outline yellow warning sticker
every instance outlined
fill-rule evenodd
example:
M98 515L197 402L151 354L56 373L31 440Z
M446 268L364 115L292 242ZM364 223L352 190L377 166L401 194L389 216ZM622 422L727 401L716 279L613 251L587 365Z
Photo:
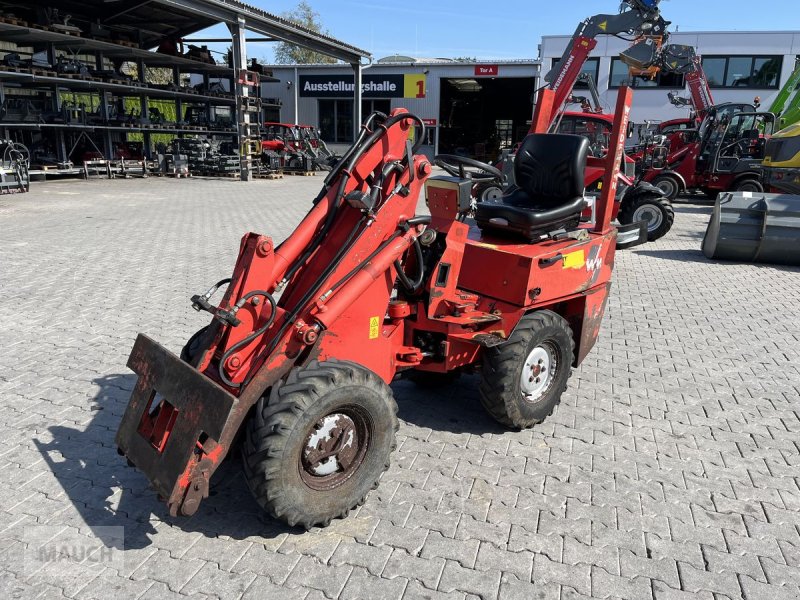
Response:
M608 22L606 21L604 21L600 23L598 25L601 30L605 32L607 30Z
M380 318L377 316L370 318L369 339L378 339L380 332Z
M580 251L570 253L563 256L563 268L572 269L582 268L585 264L585 256L583 250L578 250Z

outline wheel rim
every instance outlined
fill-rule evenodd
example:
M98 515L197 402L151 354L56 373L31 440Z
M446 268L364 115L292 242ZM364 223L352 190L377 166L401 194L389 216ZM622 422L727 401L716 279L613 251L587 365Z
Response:
M545 342L531 351L525 361L522 371L520 381L521 392L525 401L532 403L537 403L544 397L556 375L558 364L555 348L551 343Z
M644 204L635 210L632 217L632 222L646 221L648 232L652 232L660 227L663 221L663 216L661 211L656 205L650 204Z
M670 179L662 179L657 182L656 185L665 195L671 198L675 197L677 194L676 184Z
M371 420L359 407L345 407L322 417L313 425L306 436L300 453L299 468L300 476L306 485L316 490L329 490L340 486L356 472L364 461L371 439Z
M739 185L739 191L754 192L759 191L757 183L751 182L746 182Z

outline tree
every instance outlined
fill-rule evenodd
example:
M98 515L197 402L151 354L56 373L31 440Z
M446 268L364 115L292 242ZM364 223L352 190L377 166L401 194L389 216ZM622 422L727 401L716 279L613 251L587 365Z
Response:
M280 42L275 49L275 62L279 64L302 64L335 63L336 59L327 55L287 42ZM320 16L305 0L301 0L294 10L283 13L282 17L312 31L325 35L329 35L328 30L323 28L320 20Z

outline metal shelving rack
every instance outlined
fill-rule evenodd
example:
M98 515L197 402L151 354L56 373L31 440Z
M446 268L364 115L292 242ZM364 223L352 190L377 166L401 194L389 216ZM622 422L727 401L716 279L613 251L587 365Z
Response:
M64 76L36 68L29 69L0 67L0 101L15 88L51 94L51 110L61 112L61 92L95 93L99 96L100 123L84 123L0 122L0 130L5 137L15 137L14 132L36 130L54 133L58 161L63 164L69 163L66 133L77 132L100 134L104 157L113 159L113 145L115 141L123 141L131 133L139 133L143 135L145 158L151 158L152 150L151 135L158 133L173 134L177 137L190 135L224 136L236 140L240 134L235 121L225 127L205 127L181 125L186 105L201 105L210 123L214 107L228 107L235 118L237 104L235 94L204 94L180 88L181 74L202 75L207 90L211 77L230 81L230 89L235 91L234 70L224 66L206 63L178 56L170 56L111 42L86 38L29 26L0 22L0 40L14 43L20 47L46 47L49 63L55 64L58 50L67 51L74 55L93 56L97 68L102 70L107 60L135 62L140 80L128 84L106 81L96 77L74 75ZM145 124L129 125L109 120L108 110L109 98L139 98L140 114L146 119L149 114L149 99L163 99L174 100L178 122L174 125ZM173 73L173 89L151 85L146 82L146 68L171 68Z

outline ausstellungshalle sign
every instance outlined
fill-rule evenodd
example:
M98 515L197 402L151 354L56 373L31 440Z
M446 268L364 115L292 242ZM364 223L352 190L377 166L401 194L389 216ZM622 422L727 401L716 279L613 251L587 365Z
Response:
M415 82L406 82L407 76L400 74L364 74L362 78L362 96L366 98L396 98L409 97L407 91L415 93L412 97L424 97L424 76L414 76ZM300 75L298 81L300 97L332 98L347 98L352 97L354 90L354 76L345 74L334 74L330 75ZM421 79L422 85L416 82ZM410 86L406 83L416 83Z

